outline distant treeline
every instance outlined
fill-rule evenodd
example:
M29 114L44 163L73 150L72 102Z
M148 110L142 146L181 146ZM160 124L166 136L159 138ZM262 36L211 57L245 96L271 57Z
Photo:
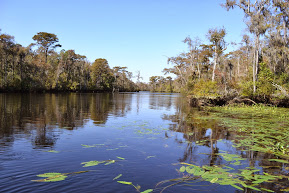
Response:
M128 91L147 90L146 85L139 81L141 78L138 71L138 81L136 84L131 80L133 76L131 72L127 71L127 67L121 67L119 66L110 68L107 60L100 58L91 63L87 60L86 56L76 54L74 50L62 50L59 52L54 51L57 47L61 47L59 40L55 34L44 32L40 32L33 36L34 43L32 43L26 47L16 43L13 36L6 34L0 32L0 91L85 91L96 91L100 92L117 91Z
M151 76L150 81L152 91L167 91L182 92L199 97L223 96L229 94L234 94L246 96L277 96L281 97L288 96L289 86L289 5L288 0L257 0L253 1L247 0L226 0L222 6L228 10L236 8L242 10L245 15L244 19L247 26L247 30L248 34L244 34L241 42L229 43L225 41L227 33L225 28L217 28L209 29L206 35L207 42L201 41L198 37L194 38L187 37L183 42L188 45L188 51L180 54L177 56L168 58L168 63L171 67L163 69L165 74L173 74L177 77L173 80L169 77L157 76ZM226 51L229 44L236 49L230 52Z

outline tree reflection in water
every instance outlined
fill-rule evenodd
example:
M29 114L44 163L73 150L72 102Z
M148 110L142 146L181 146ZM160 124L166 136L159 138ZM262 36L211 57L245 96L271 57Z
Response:
M58 133L53 131L56 129L60 129L75 130L81 127L90 119L96 124L105 124L110 113L116 116L122 117L131 110L131 104L132 96L124 94L115 94L113 95L108 93L96 94L77 94L73 93L67 94L8 94L0 94L0 137L3 139L0 145L3 146L8 146L12 145L16 134L22 135L26 135L26 138L30 138L35 147L36 148L51 147L56 143Z

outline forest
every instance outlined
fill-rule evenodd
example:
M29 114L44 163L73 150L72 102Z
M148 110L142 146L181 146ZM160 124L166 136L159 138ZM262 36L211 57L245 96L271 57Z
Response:
M140 89L140 81L138 86L132 80L132 72L128 72L127 67L118 66L110 68L107 59L99 58L92 63L87 60L86 56L80 55L73 50L65 50L63 49L57 53L56 48L61 47L57 35L45 32L40 32L33 36L34 43L32 43L26 47L16 43L14 37L8 34L0 33L0 91L10 92L13 91L57 91L73 91L71 92L79 91L88 92L95 91L99 92L118 91L136 91ZM139 73L138 75L138 80L141 78Z
M92 63L87 60L86 56L80 55L73 50L61 50L57 53L56 48L60 49L59 39L56 34L45 32L39 32L31 38L35 41L26 47L16 43L14 37L0 32L0 91L96 91L100 92L115 91L128 91L149 90L153 92L180 92L198 97L215 97L233 94L247 96L265 96L288 97L289 81L289 39L288 35L289 21L289 0L261 0L253 2L249 0L227 0L222 5L225 10L240 9L244 12L244 21L247 26L247 34L243 35L241 42L226 42L227 31L224 27L210 28L204 37L208 40L203 42L199 37L186 37L183 41L187 46L187 51L176 56L168 57L168 65L163 70L164 76L151 76L148 83L142 83L139 70L135 76L124 67L120 66L110 68L107 60L102 58L97 59ZM133 76L137 80L135 84L132 80Z
M235 9L241 9L244 14L244 21L247 27L247 34L244 34L241 42L226 42L226 37L227 33L225 28L210 28L205 36L207 42L201 41L199 37L192 38L187 36L183 41L187 46L187 51L168 58L168 68L163 69L164 75L172 74L175 78L160 76L154 76L150 77L150 86L152 91L173 92L181 92L198 97L214 97L235 94L241 96L265 96L288 97L289 83L289 40L288 36L289 20L289 0L262 0L256 1L244 0L227 0L221 6L228 11ZM229 46L236 49L229 50Z

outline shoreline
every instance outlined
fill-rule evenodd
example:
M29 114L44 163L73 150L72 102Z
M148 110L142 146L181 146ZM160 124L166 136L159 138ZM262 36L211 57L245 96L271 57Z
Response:
M289 97L280 98L272 96L250 96L252 97L234 95L222 96L213 98L207 97L199 97L188 95L190 96L187 96L189 104L192 107L199 107L197 108L208 106L212 106L210 107L217 106L224 106L238 104L243 104L251 106L251 105L264 104L262 105L281 107L289 108Z

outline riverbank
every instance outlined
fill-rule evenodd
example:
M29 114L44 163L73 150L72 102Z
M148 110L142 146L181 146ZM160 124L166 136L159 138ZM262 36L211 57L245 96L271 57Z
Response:
M116 91L110 90L52 90L54 89L49 90L45 90L41 89L37 90L1 90L0 88L0 93L110 93L127 92L137 92L141 91L137 89L133 90L114 90Z
M218 97L211 97L213 98L207 97L197 97L190 95L187 97L191 107L195 107L214 106L221 106L237 104L242 104L251 105L262 104L270 106L283 107L289 108L289 98L287 97L286 97L281 98L269 96L271 97L265 96L253 96L251 97L234 95L230 95Z

